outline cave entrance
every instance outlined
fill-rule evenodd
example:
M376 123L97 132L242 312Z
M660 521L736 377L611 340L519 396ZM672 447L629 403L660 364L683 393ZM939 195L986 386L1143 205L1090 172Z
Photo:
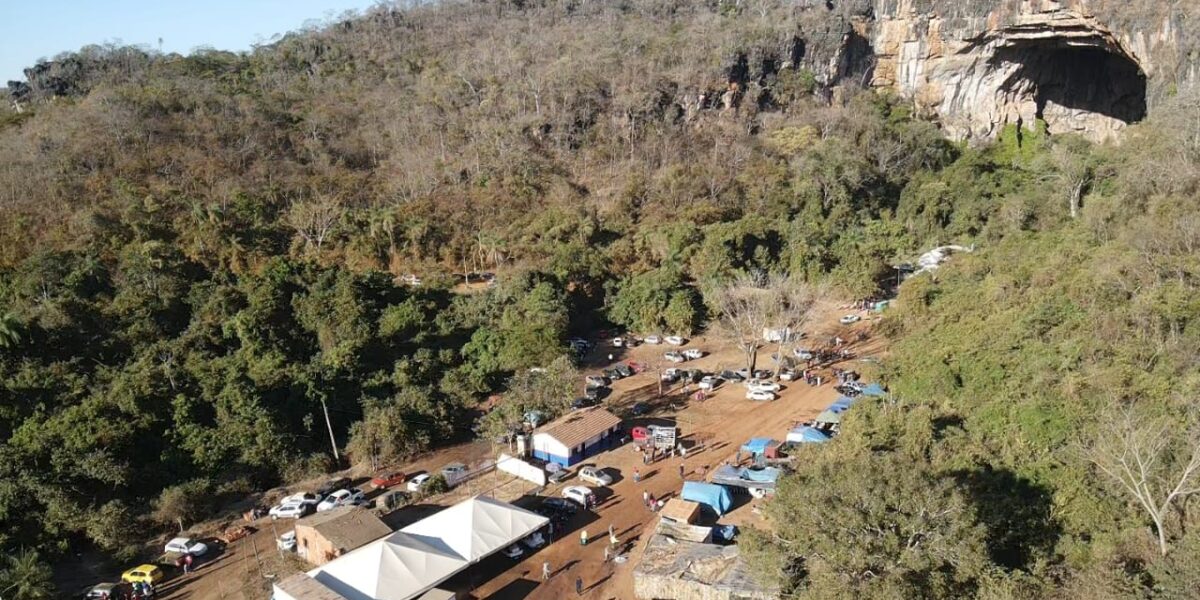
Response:
M1045 121L1052 133L1071 131L1093 132L1110 130L1142 120L1146 114L1146 76L1138 64L1123 52L1096 45L1068 45L1062 40L1039 40L1021 42L998 50L995 59L1016 67L1004 86L1012 99L1023 103L1032 101L1036 109L1036 117Z

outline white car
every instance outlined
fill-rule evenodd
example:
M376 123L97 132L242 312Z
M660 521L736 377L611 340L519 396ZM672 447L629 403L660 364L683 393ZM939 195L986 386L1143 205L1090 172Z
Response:
M673 382L679 379L683 374L681 369L672 367L664 370L659 378L666 382Z
M534 532L534 533L523 539L522 543L531 549L537 549L546 545L547 541L544 535L540 532Z
M288 502L272 507L269 511L269 515L276 520L282 518L299 518L304 516L311 510L312 505L299 502Z
M785 368L780 371L779 378L785 381L792 381L796 380L800 375L794 370Z
M290 531L277 538L277 547L281 550L290 552L295 550L297 544L295 531Z
M323 500L317 506L317 511L320 512L343 506L356 505L362 503L365 499L365 494L356 488L351 490L344 489L338 490L332 493Z
M427 473L423 473L410 478L406 484L406 489L410 492L416 492L420 491L424 484L430 479L431 475Z
M675 363L681 363L685 361L685 357L682 353L675 351L671 351L664 354L664 358L668 361Z
M844 325L848 325L853 324L861 320L860 316L852 314L848 314L843 316L839 320L839 322Z
M684 357L690 360L695 360L703 357L705 353L701 350L696 348L690 348L683 351L682 353Z
M721 380L715 376L707 375L702 378L698 384L698 387L703 390L713 390L718 386Z
M623 338L617 337L612 339L612 346L617 348L621 348L625 346L625 342Z
M772 401L776 399L776 395L772 392L763 390L749 390L746 395L747 399L758 401Z
M604 486L611 485L613 480L611 476L606 473L601 469L593 466L588 466L580 469L578 473L579 479L597 486Z
M655 335L647 336L642 339L644 343L653 345L662 344L662 337Z
M664 341L668 344L674 346L682 346L686 341L682 336L665 336Z
M503 550L504 556L514 560L518 559L524 554L524 550L519 547L521 546L514 544Z
M203 543L184 537L176 537L168 542L165 547L165 552L169 553L186 554L190 554L194 556L202 556L208 551L208 547Z
M594 501L594 495L590 488L583 486L570 486L563 489L561 494L563 498L576 502L585 508L589 507Z
M793 355L797 358L803 360L809 360L814 358L814 355L811 350L802 348L794 348L793 351Z
M292 503L300 503L310 505L318 505L322 499L318 494L307 492L300 492L286 497L279 501L280 505Z
M748 389L752 391L765 391L774 393L779 391L783 388L781 385L773 381L758 379L750 379L745 384Z

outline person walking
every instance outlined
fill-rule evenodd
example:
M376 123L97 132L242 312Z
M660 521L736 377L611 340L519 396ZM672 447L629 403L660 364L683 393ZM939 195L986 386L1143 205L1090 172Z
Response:
M633 474L633 479L635 483L639 483L640 481L640 470L636 468L635 467Z
M648 506L649 504L649 500L650 496L649 492L644 490L643 493L643 501L644 505Z
M684 479L685 473L685 466L681 463L678 468L679 475L680 479Z
M583 591L583 581L581 576L577 576L575 583L575 587L577 596L581 596Z
M548 581L551 575L550 563L548 561L544 561L542 567L542 581Z
M649 494L648 497L648 503L647 505L652 511L653 512L655 504L655 498L653 494Z
M586 529L581 529L580 536L580 540L581 546L586 546L588 543L588 534Z
M610 548L609 546L605 546L603 550L603 562L605 563L609 562L610 558Z

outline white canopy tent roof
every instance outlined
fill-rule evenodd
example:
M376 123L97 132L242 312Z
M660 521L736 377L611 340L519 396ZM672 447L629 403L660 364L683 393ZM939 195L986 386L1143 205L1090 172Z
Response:
M309 576L349 600L408 600L417 597L481 559L527 536L547 523L548 519L536 514L490 498L476 497L453 506L351 552L309 572Z

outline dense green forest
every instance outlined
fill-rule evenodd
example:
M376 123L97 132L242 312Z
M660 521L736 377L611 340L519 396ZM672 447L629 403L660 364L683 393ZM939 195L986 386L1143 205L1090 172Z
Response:
M972 147L948 142L902 100L844 84L828 95L815 74L772 54L801 18L784 6L647 2L617 3L473 3L402 9L384 5L241 54L213 51L170 56L130 47L89 47L56 59L0 113L0 545L12 563L0 568L0 588L28 578L37 564L91 548L123 561L181 516L202 517L226 500L335 467L323 418L327 406L339 444L354 461L399 459L448 440L470 438L481 399L510 387L552 405L562 393L532 390L527 368L546 365L569 382L566 339L608 323L641 331L692 332L710 323L714 289L743 274L788 273L858 299L887 292L896 265L941 242L976 243L978 250L936 273L909 279L882 328L895 342L884 372L894 398L846 418L846 434L805 461L768 509L780 533L747 541L761 571L800 597L1186 597L1195 589L1200 540L1182 497L1153 518L1104 468L1115 441L1163 440L1154 467L1174 478L1191 458L1199 332L1196 323L1200 101L1180 93L1115 146L1009 128L994 144ZM459 273L499 272L498 285L472 295L453 292Z

